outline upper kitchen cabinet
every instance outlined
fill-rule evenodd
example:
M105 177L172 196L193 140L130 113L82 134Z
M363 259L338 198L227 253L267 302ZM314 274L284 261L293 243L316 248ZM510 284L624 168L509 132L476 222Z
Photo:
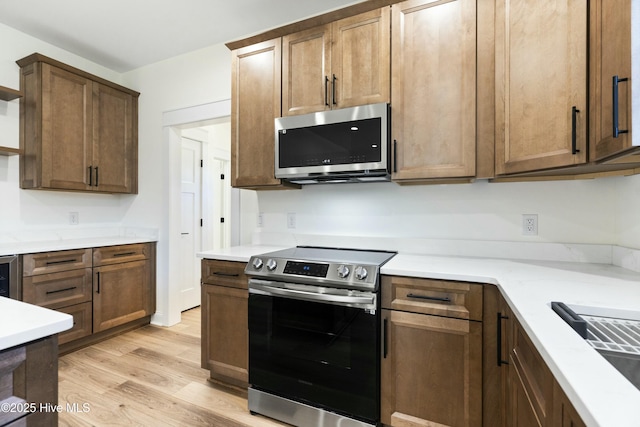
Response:
M282 184L281 180L275 178L275 118L280 117L281 109L281 39L279 38L232 50L231 149L231 159L232 187L259 189L279 188Z
M389 18L389 7L384 7L284 36L282 40L283 47L282 90L282 115L287 116L389 101L390 97L389 80L390 75L389 40L390 27Z
M632 117L632 51L636 52L636 64L640 57L640 51L636 45L632 50L632 22L638 22L638 16L632 16L631 0L622 0L614 2L598 0L593 2L590 11L590 117L590 160L597 161L627 154L640 146L640 138L633 139L631 131ZM640 25L636 24L633 30L638 34L634 42L640 45ZM640 10L636 10L635 14L640 14Z
M476 0L457 0L446 2L426 0L410 0L392 5L392 79L391 86L392 108L392 133L394 157L392 179L398 183L438 179L474 178L476 173Z
M137 193L137 101L139 93L102 79L39 54L33 54L16 62L21 68L21 90L24 94L20 106L20 143L23 154L20 158L21 188L76 191L93 191L109 193Z
M501 0L496 2L495 52L496 90L496 136L495 147L497 175L540 170L583 164L587 161L587 2L568 0L549 2L534 2L523 0Z

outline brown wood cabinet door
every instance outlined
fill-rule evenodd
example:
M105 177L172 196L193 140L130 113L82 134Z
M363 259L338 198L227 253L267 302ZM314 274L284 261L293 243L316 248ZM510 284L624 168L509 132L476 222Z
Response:
M587 120L587 2L567 0L545 3L516 0L499 0L496 5L496 174L504 174L539 170L585 163L587 158L586 136ZM575 151L572 141L575 135ZM575 134L573 123L575 118Z
M222 286L202 284L201 308L202 322L202 367L211 371L211 378L246 388L248 384L248 290Z
M613 77L629 80L619 82L617 90L618 102L616 106L618 113L618 129L630 131L631 120L631 44L631 0L610 1L598 0L591 3L590 14L590 95L591 106L590 117L590 160L600 160L624 151L631 147L631 133L621 133L614 138L613 123Z
M281 116L281 38L232 51L232 66L231 159L232 186L254 188L276 187L281 184L281 180L275 178L275 128L274 119Z
M387 310L382 310L383 328L386 332L381 371L381 421L391 426L419 425L474 426L482 425L482 323L473 321Z
M342 108L390 101L390 7L385 7L340 20L332 24L331 69L331 100L332 108Z
M89 168L92 156L91 132L92 128L92 104L91 99L92 81L85 78L47 64L42 64L42 160L41 164L42 172L42 188L50 188L72 190L89 190Z
M134 122L137 115L137 101L131 94L120 91L94 81L93 86L93 146L92 175L91 182L95 190L103 192L118 193L137 193L137 136L133 136L138 126Z
M509 392L509 409L507 425L514 427L542 427L546 425L543 418L541 420L529 400L530 398L526 388L525 381L517 368L511 368L509 371L510 394ZM513 363L513 358L510 358L510 362Z
M332 104L331 97L332 92L331 87L332 82L330 74L331 64L331 25L324 25L282 37L282 116L311 113L330 109Z
M438 2L426 0L410 0L392 6L392 81L391 85L392 111L392 136L396 149L392 178L397 181L444 178L475 177L476 140L476 2L472 0L457 0L446 2Z
M152 294L150 278L151 274L149 261L136 261L93 268L93 333L99 332L151 314L152 302L150 298Z
M519 323L513 317L511 325L510 349L507 389L507 425L517 427L539 426L543 427L553 425L552 418L553 394L553 375Z

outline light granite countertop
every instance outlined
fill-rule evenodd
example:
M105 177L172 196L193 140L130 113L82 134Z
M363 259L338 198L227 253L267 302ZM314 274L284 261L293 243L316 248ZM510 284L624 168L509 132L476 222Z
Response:
M44 308L12 299L0 297L0 324L3 326L0 329L0 351L46 337L69 329L73 326L73 317L67 314Z

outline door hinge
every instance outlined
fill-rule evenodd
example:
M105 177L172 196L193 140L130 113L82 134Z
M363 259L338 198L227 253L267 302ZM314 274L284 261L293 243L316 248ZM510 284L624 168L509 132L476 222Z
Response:
M200 219L200 225L202 228L203 224L203 219Z
M223 174L221 174L220 177L221 180L224 180L225 179L225 175Z
M221 224L222 223L226 222L225 221L223 217L221 218L220 219Z
M201 169L203 166L203 161L201 158L200 165Z

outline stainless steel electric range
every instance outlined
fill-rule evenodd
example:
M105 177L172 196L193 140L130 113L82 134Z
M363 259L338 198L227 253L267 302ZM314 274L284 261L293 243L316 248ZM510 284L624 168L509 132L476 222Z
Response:
M379 425L380 403L380 354L379 277L380 267L394 256L396 252L299 246L285 250L252 256L244 272L249 276L249 410L300 427L358 427Z

